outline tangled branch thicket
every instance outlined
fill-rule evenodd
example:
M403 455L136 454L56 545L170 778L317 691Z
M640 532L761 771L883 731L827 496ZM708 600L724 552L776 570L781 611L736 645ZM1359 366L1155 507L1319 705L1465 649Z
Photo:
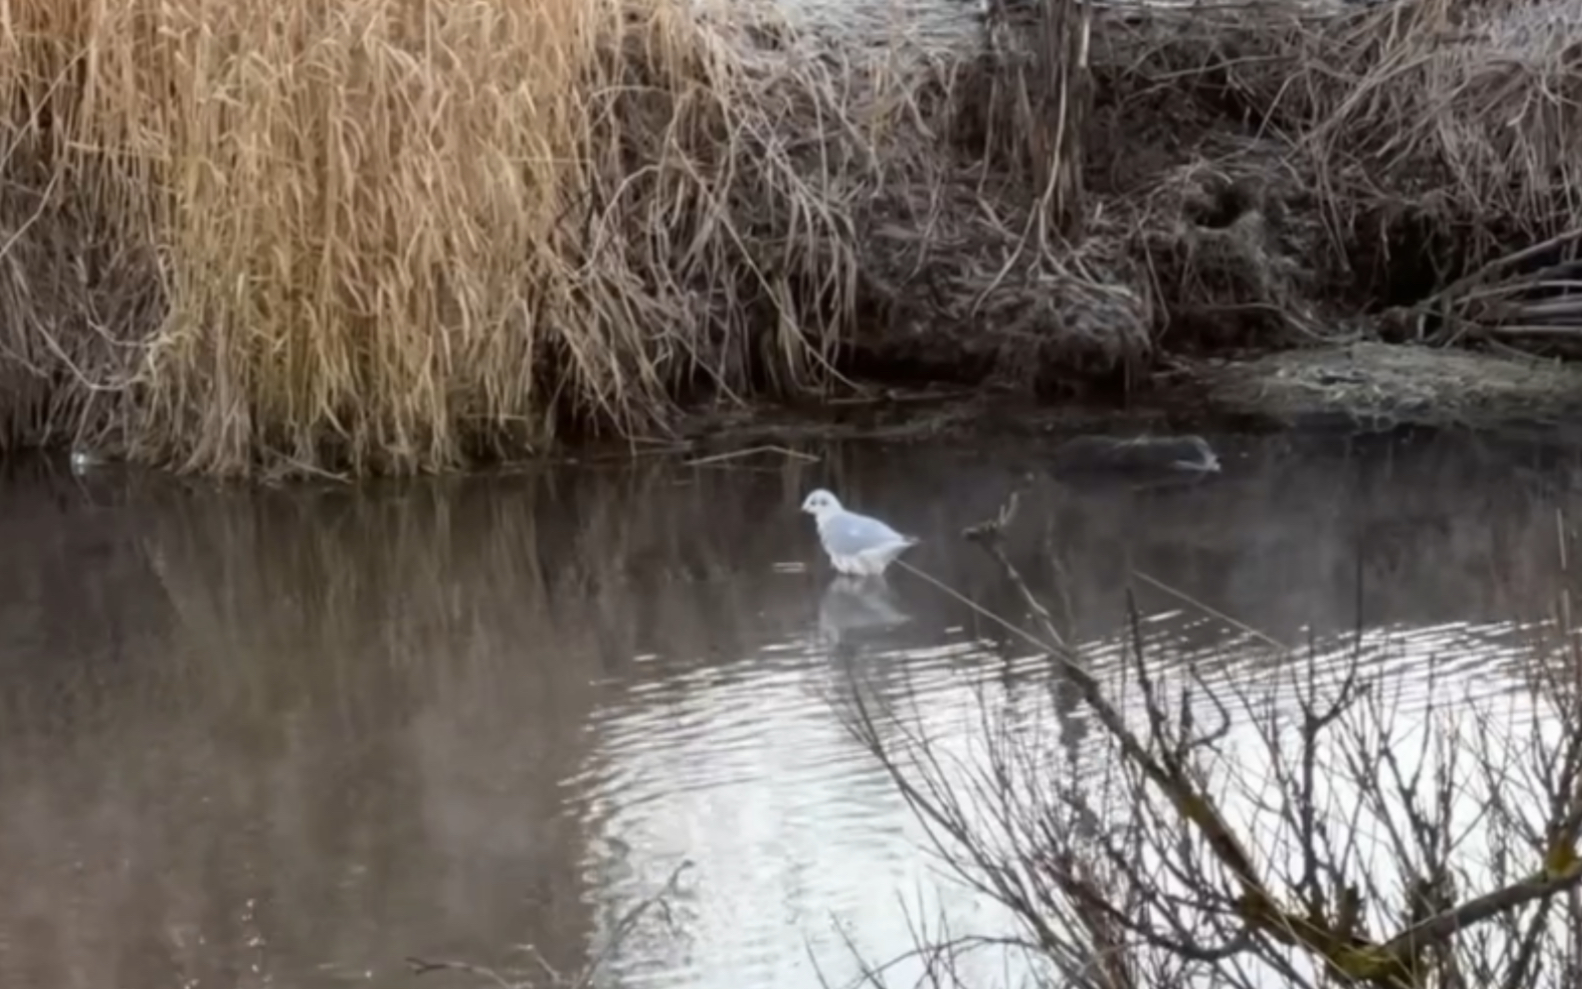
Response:
M1473 325L1522 342L1562 337L1572 311L1554 269L1571 257L1578 67L1569 6L1410 0L1336 14L1281 0L1203 11L1108 11L1052 0L1026 25L999 4L979 50L812 38L763 5L672 0L374 0L256 4L235 0L9 0L0 37L0 447L84 439L144 459L218 474L277 468L416 471L551 442L568 424L630 436L663 430L688 398L824 392L851 368L1055 386L1143 365L1162 348L1301 341L1333 315L1381 301L1414 305L1407 327L1464 338ZM1557 237L1549 250L1496 270L1488 264L1536 240Z
M1016 949L1043 984L1102 989L1178 986L1374 986L1386 989L1571 987L1582 975L1582 857L1582 732L1576 631L1562 605L1558 637L1534 637L1530 693L1455 697L1434 676L1402 693L1400 680L1370 667L1364 640L1304 656L1267 641L1267 655L1226 677L1193 664L1174 670L1155 661L1133 609L1128 646L1119 664L1096 669L1091 655L1067 645L1056 618L1033 593L1002 547L1001 526L991 522L970 533L995 560L1032 618L1029 638L1045 650L1052 719L985 708L968 754L952 754L902 712L878 709L856 693L846 721L908 799L948 871L1012 912L1021 934L994 940L967 937L917 945L926 984L951 987L964 958L987 947ZM1093 725L1078 754L1039 726L1077 718Z

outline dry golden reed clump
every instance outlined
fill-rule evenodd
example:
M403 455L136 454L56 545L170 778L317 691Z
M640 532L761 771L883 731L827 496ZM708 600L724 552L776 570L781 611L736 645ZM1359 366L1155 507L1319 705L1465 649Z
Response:
M0 89L6 109L0 229L4 257L0 437L29 444L91 430L144 458L217 473L250 471L265 462L358 470L433 470L458 463L479 444L523 450L552 439L562 413L633 435L664 420L674 397L696 384L743 389L753 367L772 367L786 383L815 384L853 299L852 229L842 207L862 186L856 155L869 139L841 102L838 63L769 54L743 34L767 23L761 13L714 24L683 0L8 0L0 4ZM814 119L832 138L827 147L792 147L779 120ZM772 312L779 332L747 333Z

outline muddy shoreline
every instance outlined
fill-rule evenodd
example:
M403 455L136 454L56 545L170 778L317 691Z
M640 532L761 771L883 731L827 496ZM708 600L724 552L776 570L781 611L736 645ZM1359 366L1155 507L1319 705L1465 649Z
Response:
M769 457L834 442L944 443L1026 441L1031 449L1080 434L1149 435L1289 432L1294 434L1377 435L1408 429L1465 430L1492 435L1582 439L1582 365L1459 350L1360 341L1345 345L1171 360L1125 395L1101 391L1086 397L1043 398L1013 389L935 381L852 380L853 387L825 398L783 402L756 399L740 404L694 404L684 409L666 433L637 440L589 437L564 443L540 456L491 458L473 465L482 472L551 463L608 462L655 454L730 460L760 452ZM113 451L81 446L79 466L88 468L120 459Z
M908 386L867 385L867 393L816 403L755 404L740 408L693 408L676 427L676 446L706 454L773 445L792 447L831 440L952 441L991 438L1050 439L1086 433L1291 432L1379 433L1408 427L1549 433L1582 422L1582 367L1521 357L1359 341L1352 344L1223 357L1178 360L1140 385L1129 398L1046 400L1004 390L918 383ZM606 454L625 445L598 444ZM600 455L594 449L567 456Z

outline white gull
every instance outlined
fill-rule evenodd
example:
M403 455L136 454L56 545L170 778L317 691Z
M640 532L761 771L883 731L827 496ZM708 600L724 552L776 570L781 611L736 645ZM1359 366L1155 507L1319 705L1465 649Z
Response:
M822 546L835 569L842 574L865 576L881 575L905 550L918 543L918 538L900 534L882 521L845 510L835 496L827 490L817 489L807 495L801 510L815 516Z

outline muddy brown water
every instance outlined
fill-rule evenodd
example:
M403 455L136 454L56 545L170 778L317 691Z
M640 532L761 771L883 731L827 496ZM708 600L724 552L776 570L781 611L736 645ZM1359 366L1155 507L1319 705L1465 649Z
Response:
M406 955L506 964L526 942L566 972L606 955L598 986L806 987L850 978L854 949L877 961L907 948L909 913L937 909L967 928L993 929L1003 918L940 875L902 798L841 723L839 698L855 690L914 698L939 737L970 732L976 705L1044 675L1030 651L912 572L895 573L883 594L831 579L797 502L820 484L924 537L909 563L995 610L1016 610L993 566L955 534L991 511L1040 450L986 445L825 448L817 464L766 458L704 468L660 458L484 478L253 491L101 471L79 477L51 464L11 465L0 489L0 835L0 983L12 989L203 986L483 985L475 976L407 973ZM1158 488L1036 475L1013 533L1013 555L1043 591L1062 580L1074 637L1101 655L1120 639L1127 573L1142 572L1243 623L1285 640L1338 641L1356 626L1360 573L1365 634L1390 638L1366 660L1406 689L1434 674L1490 696L1522 691L1533 677L1519 628L1541 619L1562 586L1556 534L1574 505L1582 460L1567 447L1516 439L1423 435L1392 439L1216 437L1226 473L1198 484ZM1191 656L1231 672L1257 648L1244 631L1152 586L1134 583L1160 668ZM694 862L669 905L609 950L610 931L685 858ZM1093 731L1075 708L1057 713L1064 743L1080 753ZM986 958L978 986L1014 984L1002 962Z

